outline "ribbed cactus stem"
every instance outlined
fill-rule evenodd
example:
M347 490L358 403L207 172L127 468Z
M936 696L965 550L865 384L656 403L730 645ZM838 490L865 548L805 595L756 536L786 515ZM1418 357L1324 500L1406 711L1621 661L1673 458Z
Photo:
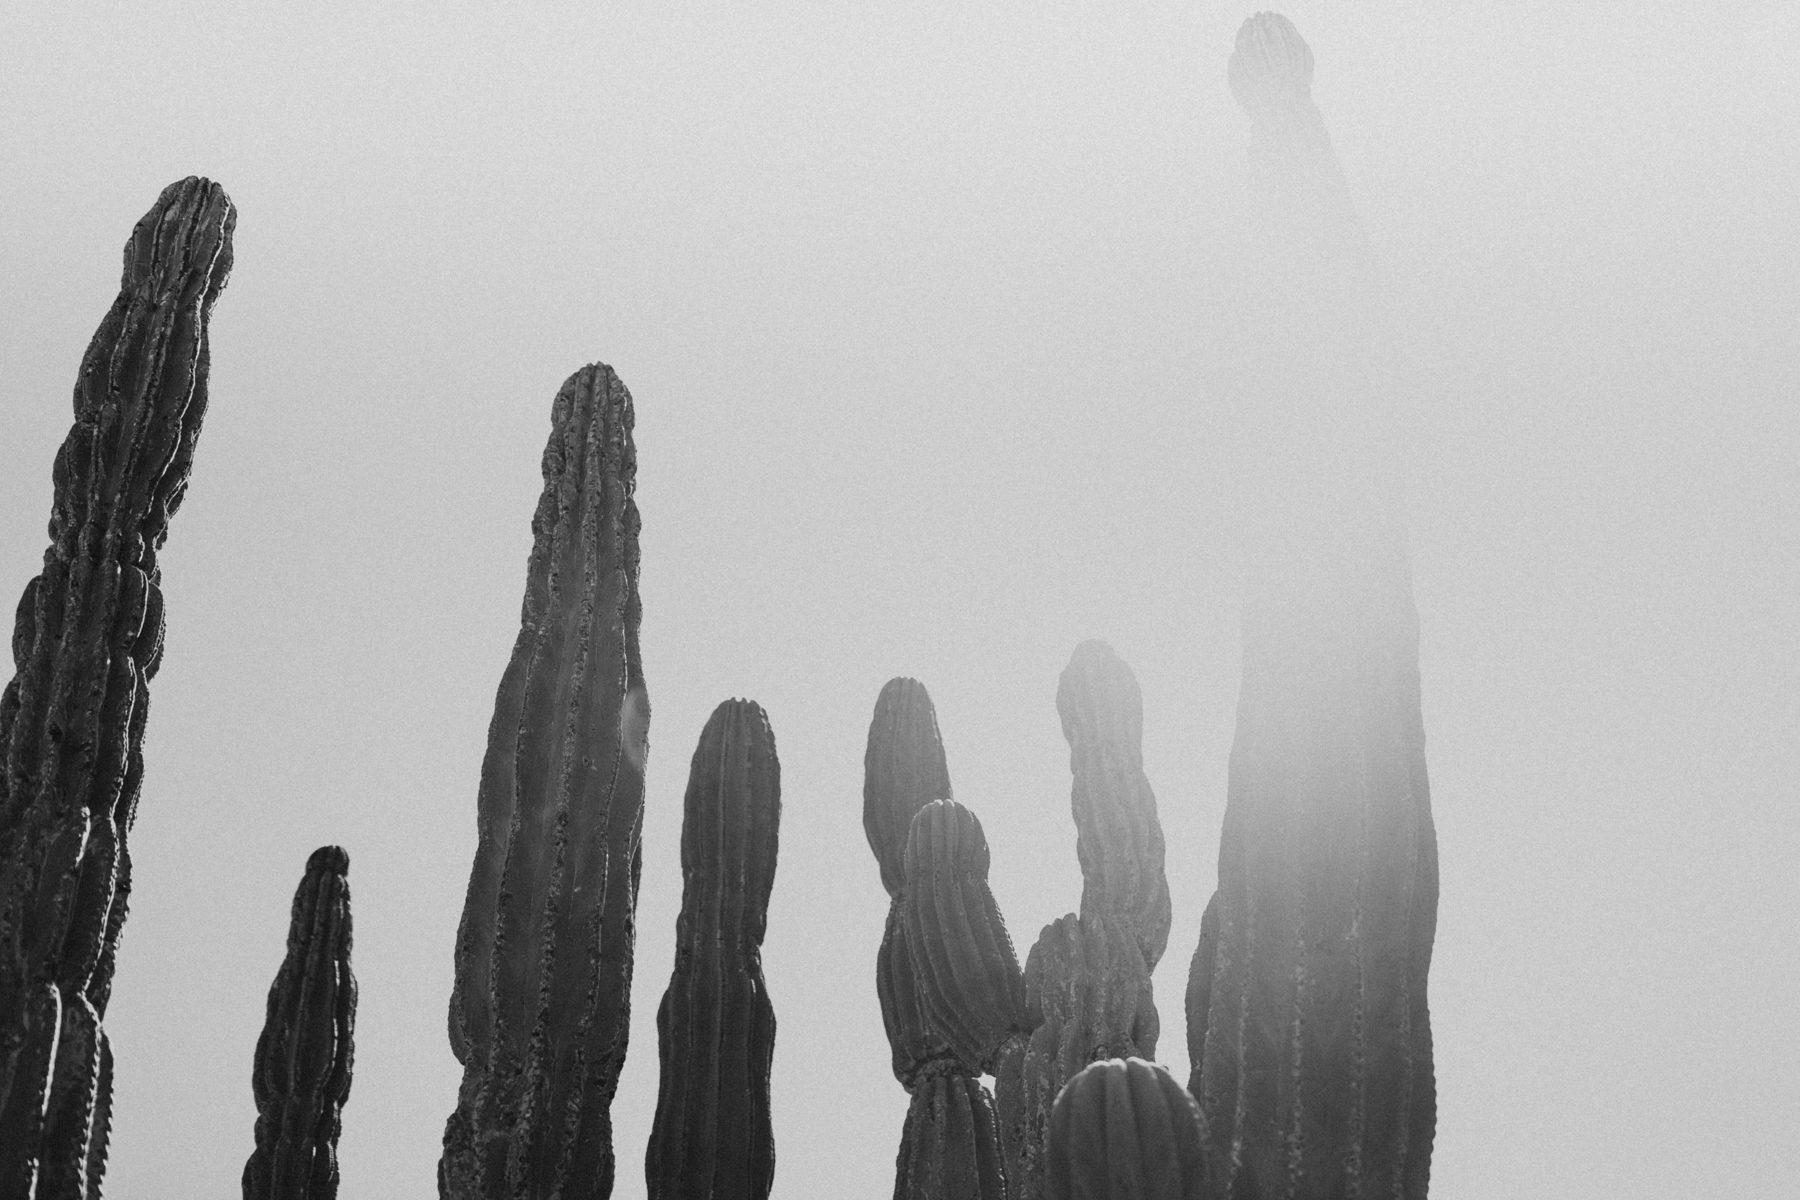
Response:
M677 928L674 970L657 1015L661 1064L660 1090L645 1162L649 1200L766 1200L773 1182L774 1148L770 1109L770 1073L776 1021L762 974L760 951L776 864L780 810L780 776L773 735L762 708L744 699L721 703L706 724L693 758L685 803L681 847L684 892Z
M478 844L457 944L449 1038L465 1072L457 1110L447 1124L439 1190L448 1197L592 1198L609 1196L614 1176L610 1106L626 1050L636 897L639 881L648 706L639 656L638 536L632 398L610 368L596 363L571 375L555 397L519 634L499 688L478 799Z
M1166 946L1172 905L1164 869L1164 844L1155 798L1142 765L1142 693L1131 670L1104 641L1086 641L1077 647L1058 684L1057 707L1071 755L1072 810L1077 828L1077 851L1084 878L1082 913L1104 913L1135 940L1148 970L1153 971Z
M1004 1200L1008 1195L992 1100L979 1080L964 1075L942 1074L923 1079L912 1093L896 1167L895 1200Z
M286 955L268 994L266 1022L256 1048L252 1081L257 1110L255 1149L246 1164L242 1179L244 1200L334 1200L340 1183L335 1146L341 1129L341 1111L350 1091L357 987L351 967L352 927L347 854L338 846L324 846L312 853L293 901Z
M1047 1195L1050 1200L1210 1200L1198 1111L1192 1099L1165 1068L1136 1057L1098 1061L1086 1067L1068 1083L1054 1104L1047 1147Z
M890 896L897 896L905 885L905 846L912 819L919 809L934 800L954 798L933 704L924 686L915 679L900 677L888 681L878 696L866 746L863 821L867 838L880 866L882 881Z
M192 177L166 188L126 243L120 293L85 351L74 393L74 425L55 458L53 504L43 571L25 586L11 641L16 673L0 698L0 1196L80 1196L98 1191L109 1121L111 1056L101 1027L130 886L129 833L141 787L147 685L159 666L164 626L158 554L185 489L207 400L208 318L230 270L236 211L220 186Z
M907 881L904 920L907 941L917 972L922 1007L928 1020L972 1075L992 1072L1004 1043L1027 1030L1023 977L1006 926L986 880L991 858L978 818L955 800L938 800L922 808L914 818L907 841L905 859Z

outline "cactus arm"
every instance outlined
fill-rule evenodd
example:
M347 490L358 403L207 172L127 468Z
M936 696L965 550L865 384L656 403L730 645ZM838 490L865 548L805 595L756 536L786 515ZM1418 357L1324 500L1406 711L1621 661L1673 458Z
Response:
M518 638L499 688L478 800L478 845L456 949L456 978L450 1009L450 1042L465 1070L457 1109L447 1124L439 1190L450 1197L559 1195L568 1199L609 1196L613 1178L610 1107L625 1053L641 834L648 709L639 657L638 538L631 397L611 369L597 363L570 376L556 396Z
M268 994L266 1024L257 1042L252 1079L257 1111L254 1151L245 1164L242 1180L244 1200L335 1200L339 1180L336 1145L341 1128L341 1111L350 1091L357 988L351 967L352 927L347 854L337 846L324 846L311 855L293 901L286 955Z
M1142 766L1142 693L1130 668L1103 642L1089 641L1078 646L1059 680L1057 707L1070 749L1073 782L1071 806L1078 832L1077 851L1084 877L1082 912L1105 910L1119 920L1138 945L1148 971L1153 971L1166 946L1172 907L1164 867L1164 842L1153 793Z
M762 976L760 954L776 861L780 807L780 777L773 736L763 709L746 700L721 703L705 726L692 761L682 832L683 903L677 923L675 967L657 1015L662 1079L645 1162L649 1200L683 1200L694 1195L729 1200L766 1200L773 1183L774 1153L769 1088L776 1019Z
M1201 1200L1210 1196L1197 1105L1165 1068L1137 1058L1095 1061L1070 1080L1054 1103L1046 1151L1048 1200Z
M1003 1200L1008 1195L993 1104L983 1085L972 1077L952 1073L935 1075L921 1081L912 1093L896 1167L895 1200Z
M865 755L864 822L866 835L880 867L882 882L891 897L899 894L905 883L904 855L908 830L917 811L930 801L953 798L943 746L931 700L924 686L915 679L901 677L890 680L879 694L868 737Z
M110 1123L110 1053L99 1025L109 997L117 941L126 913L131 867L126 843L140 790L147 685L159 665L163 622L157 555L183 494L207 401L209 317L230 271L236 211L218 184L193 177L167 187L126 241L120 293L86 349L74 391L74 423L53 465L54 498L43 571L27 585L17 610L12 645L16 674L0 695L0 1194L27 1195L35 1172L37 1194L81 1196L99 1187L90 1171L105 1161L92 1145Z

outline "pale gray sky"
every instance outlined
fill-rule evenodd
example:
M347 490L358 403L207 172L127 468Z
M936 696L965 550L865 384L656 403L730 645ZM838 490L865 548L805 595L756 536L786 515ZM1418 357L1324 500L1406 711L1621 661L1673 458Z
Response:
M346 1198L427 1195L458 1076L443 1030L486 723L516 622L551 395L585 361L612 363L637 398L646 672L653 711L632 1053L615 1107L621 1197L642 1196L641 1158L656 1094L654 1009L670 971L681 794L695 737L718 700L745 694L767 707L782 755L785 817L765 961L780 1028L774 1070L778 1197L887 1194L906 1096L891 1076L872 981L886 900L859 824L863 737L881 683L911 673L935 696L957 791L987 826L996 892L1021 952L1080 892L1055 679L1078 640L1108 638L1144 685L1146 758L1167 834L1175 923L1158 983L1166 1063L1186 1075L1180 992L1214 869L1237 682L1239 566L1272 420L1227 387L1245 258L1244 121L1223 72L1245 5L1124 3L643 5L555 3L129 4L10 3L0 21L0 596L16 597L42 555L51 468L81 351L115 293L121 243L165 183L194 172L222 181L240 208L235 274L213 318L212 408L164 560L169 636L149 723L133 897L108 1024L120 1062L111 1194L230 1196L251 1144L250 1058L303 861L324 841L350 850L362 1002L342 1153ZM1287 5L1318 59L1315 92L1390 285L1443 895L1431 987L1440 1092L1434 1194L1457 1200L1783 1195L1774 1165L1799 1158L1799 912L1800 446L1800 19L1781 3L1388 3Z

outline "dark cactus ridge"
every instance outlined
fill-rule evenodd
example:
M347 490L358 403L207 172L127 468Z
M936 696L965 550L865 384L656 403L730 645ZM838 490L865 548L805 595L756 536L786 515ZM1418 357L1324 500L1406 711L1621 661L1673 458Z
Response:
M681 852L684 887L672 977L657 1014L662 1080L645 1162L650 1200L766 1200L773 1183L774 1148L770 1109L770 1073L776 1021L764 982L760 956L776 863L780 809L780 770L766 713L754 702L733 699L718 706L704 728L694 755L685 800Z
M866 747L863 821L867 838L880 866L882 882L891 897L899 895L905 883L904 853L912 819L919 809L934 800L954 798L933 704L924 686L913 678L895 678L886 683L878 697Z
M992 1100L979 1080L965 1075L937 1074L921 1081L912 1092L896 1166L895 1200L1004 1200L1008 1195Z
M971 1075L993 1072L1004 1042L1027 1031L1023 980L1014 948L986 879L991 855L975 813L953 800L938 800L922 808L914 818L906 846L907 901L904 914L905 936L916 968L922 1010Z
M1072 1078L1054 1103L1046 1149L1048 1200L1202 1200L1210 1197L1199 1113L1191 1097L1164 1067L1134 1057L1094 1062Z
M609 1196L614 1176L610 1107L626 1050L649 712L639 654L639 516L633 497L636 463L631 395L609 367L598 363L572 374L555 397L518 638L499 687L479 789L478 845L457 941L449 1026L452 1049L465 1069L457 1109L448 1122L438 1180L444 1197L588 1199Z
M160 662L165 624L157 556L184 493L207 401L209 316L231 269L236 210L219 185L195 176L169 186L135 227L125 247L120 292L85 351L74 391L74 424L54 459L53 500L43 571L27 584L17 609L12 642L15 674L0 696L0 1196L60 1196L98 1194L110 1126L111 1054L102 1026L131 883L128 839L141 789L148 685Z
M1119 923L1137 944L1147 968L1153 971L1167 944L1172 905L1164 869L1165 848L1152 789L1142 767L1142 693L1131 670L1104 641L1087 641L1078 646L1059 680L1057 708L1070 750L1073 782L1071 806L1078 832L1077 851L1084 878L1082 912L1103 912Z
M293 901L286 955L269 992L265 1025L256 1046L252 1082L257 1109L255 1149L245 1165L242 1182L245 1200L334 1200L340 1181L335 1147L341 1130L341 1111L350 1091L357 987L351 967L352 926L347 854L338 846L324 846L312 853Z
M1427 981L1435 929L1438 878L1421 713L1417 620L1400 506L1370 430L1348 425L1336 438L1318 504L1295 510L1253 556L1244 608L1242 678L1220 847L1217 890L1205 915L1187 990L1192 1093L1201 1105L1220 1195L1232 1200L1278 1190L1296 1200L1378 1195L1423 1200L1436 1116ZM1268 361L1305 363L1267 389L1268 402L1329 412L1341 389L1378 376L1379 355L1362 316L1380 300L1362 269L1337 270L1367 260L1346 202L1344 221L1316 244L1295 237L1295 215L1321 211L1342 184L1314 173L1275 178L1266 210L1274 244L1292 243L1270 332ZM1320 151L1292 128L1264 125L1248 102L1255 142L1299 161ZM1280 38L1299 39L1284 22Z

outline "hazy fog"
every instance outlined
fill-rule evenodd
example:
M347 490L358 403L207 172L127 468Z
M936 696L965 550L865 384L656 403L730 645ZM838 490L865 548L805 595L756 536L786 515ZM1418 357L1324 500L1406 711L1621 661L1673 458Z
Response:
M1146 761L1165 825L1176 923L1157 980L1165 1062L1186 1077L1180 994L1214 868L1238 676L1240 591L1275 471L1319 461L1378 415L1407 496L1442 890L1431 991L1440 1099L1433 1194L1452 1200L1785 1195L1800 1146L1800 958L1792 931L1800 905L1800 486L1800 16L1788 3L1289 3L1318 60L1315 90L1379 269L1370 300L1393 370L1334 409L1276 408L1245 382L1260 263L1241 114L1223 72L1245 5L1096 3L716 5L337 3L277 17L251 4L25 4L0 14L0 602L9 608L38 565L75 367L117 288L120 246L165 183L196 172L223 182L240 209L234 275L214 315L212 399L189 493L163 556L168 651L152 691L132 902L108 1021L119 1064L109 1195L231 1196L251 1143L250 1059L305 856L326 841L350 850L362 1005L342 1151L345 1197L427 1196L459 1074L443 1032L487 718L515 630L551 395L584 362L612 363L637 398L645 668L653 709L632 1051L615 1108L621 1198L639 1196L656 1076L654 1008L670 972L681 792L700 725L719 699L743 694L767 707L781 752L785 818L764 964L779 1023L774 1080L778 1197L887 1195L906 1097L890 1074L872 976L887 900L860 827L862 744L881 683L911 673L932 689L958 795L987 826L995 889L1020 952L1080 894L1055 680L1079 640L1108 638L1143 683Z

